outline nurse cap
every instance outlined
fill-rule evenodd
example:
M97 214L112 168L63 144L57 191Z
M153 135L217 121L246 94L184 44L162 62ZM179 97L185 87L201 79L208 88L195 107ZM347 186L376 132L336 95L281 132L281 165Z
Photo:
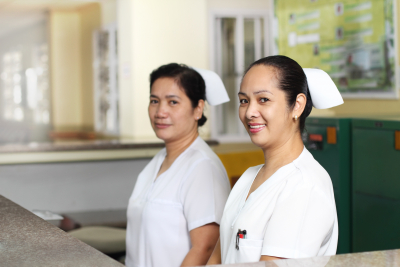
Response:
M206 90L206 99L209 104L213 106L221 104L227 102L231 101L230 100L224 85L221 79L218 74L210 70L201 69L192 67L194 68L193 69L199 73L201 75L205 82Z
M313 105L317 109L326 109L343 104L344 102L342 97L340 93L335 84L330 77L325 71L318 69L306 68L302 68L307 78L307 81Z

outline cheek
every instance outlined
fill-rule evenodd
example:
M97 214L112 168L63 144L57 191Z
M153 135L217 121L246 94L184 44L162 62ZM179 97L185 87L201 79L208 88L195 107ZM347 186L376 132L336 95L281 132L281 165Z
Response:
M185 125L188 125L192 122L190 121L194 121L193 116L193 110L187 107L183 107L183 106L176 109L175 109L173 113L172 111L170 115L173 120L174 120L174 124L178 125L182 125L182 127L185 127Z
M148 110L148 114L151 121L152 121L154 117L155 109L151 106L149 104Z
M244 107L239 107L238 114L240 119L244 124L245 120L246 108Z

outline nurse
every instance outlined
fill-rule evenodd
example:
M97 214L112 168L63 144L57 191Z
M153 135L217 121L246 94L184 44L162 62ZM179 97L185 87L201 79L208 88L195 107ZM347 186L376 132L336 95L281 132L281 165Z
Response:
M313 104L317 108L327 108L342 104L343 100L333 82L325 72L317 69L302 69L298 63L286 56L270 56L254 62L249 68L243 78L239 94L239 116L253 143L264 151L265 164L249 168L240 178L230 193L224 212L220 227L220 239L208 264L253 262L286 258L300 258L336 254L338 235L338 227L333 188L329 175L304 146L300 135L304 129L306 117L310 114Z
M202 114L206 98L210 104L219 104L230 100L220 79L214 72L203 70L195 70L184 65L173 63L159 67L150 74L150 100L148 111L151 123L156 135L165 142L165 146L149 163L139 175L134 189L129 201L127 214L128 218L126 244L127 251L126 258L126 266L145 267L159 267L166 266L171 267L204 265L209 258L217 241L219 233L219 226L223 211L230 189L230 185L225 169L218 157L203 140L199 137L198 128L206 122L206 117Z

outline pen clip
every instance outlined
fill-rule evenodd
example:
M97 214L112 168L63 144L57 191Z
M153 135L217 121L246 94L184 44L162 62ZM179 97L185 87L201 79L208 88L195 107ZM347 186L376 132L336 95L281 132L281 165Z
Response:
M240 234L241 236L242 234L242 233L241 229L238 229L238 231L236 235L236 246L235 246L238 251L239 249Z

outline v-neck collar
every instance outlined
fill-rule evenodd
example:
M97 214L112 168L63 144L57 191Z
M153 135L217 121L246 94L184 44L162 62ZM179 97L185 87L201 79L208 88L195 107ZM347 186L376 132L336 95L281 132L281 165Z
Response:
M250 190L253 183L259 172L264 165L263 163L259 168L248 186L244 199L244 201L243 205L247 203L251 198L254 198L254 195L258 195L260 193L258 192L263 192L263 188L267 187L282 179L282 177L285 177L292 171L296 168L296 164L301 157L302 157L308 152L304 146L303 149L301 153L296 159L289 163L281 167L272 175L255 190L249 195L247 199L246 198L249 193Z
M152 181L153 185L155 183L171 169L177 164L183 156L183 155L187 153L194 144L197 143L200 138L200 136L198 136L190 145L190 146L185 149L174 161L169 168L157 177L157 175L164 160L166 156L167 152L166 153L166 148L164 148L159 158L158 158L154 174L153 173Z

